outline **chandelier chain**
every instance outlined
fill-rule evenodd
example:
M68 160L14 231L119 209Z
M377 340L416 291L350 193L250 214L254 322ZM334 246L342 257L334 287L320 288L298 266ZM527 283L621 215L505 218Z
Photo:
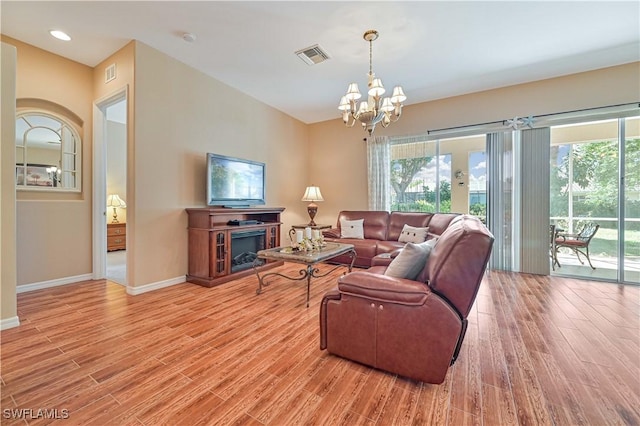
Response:
M369 45L370 43L369 50L369 60L370 64L369 71L369 75L373 75L372 66L372 44L373 40L369 40Z

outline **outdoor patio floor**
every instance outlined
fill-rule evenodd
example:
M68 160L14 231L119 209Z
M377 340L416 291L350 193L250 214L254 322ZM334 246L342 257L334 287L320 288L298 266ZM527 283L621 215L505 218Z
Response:
M581 257L585 264L581 264L575 255L570 253L563 253L559 252L557 256L561 267L556 266L555 271L551 270L551 275L556 275L581 277L598 280L609 280L613 281L617 280L617 273L618 265L617 258L606 256L599 256L591 255L591 260L595 270L591 268L583 257ZM624 281L631 283L640 284L640 257L635 257L627 256L625 259L625 274Z

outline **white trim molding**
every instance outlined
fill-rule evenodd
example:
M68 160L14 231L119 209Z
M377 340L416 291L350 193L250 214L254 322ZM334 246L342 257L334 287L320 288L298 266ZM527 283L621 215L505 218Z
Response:
M135 286L135 287L127 285L126 290L127 294L134 296L178 284L186 283L186 275L178 277L153 283L147 284L140 286Z
M0 330L4 330L16 327L20 325L20 322L18 316L13 316L15 317L12 317L0 320Z
M86 281L92 280L93 275L91 273L57 279L33 283L29 284L19 285L15 288L17 293L22 293L27 292L70 284Z

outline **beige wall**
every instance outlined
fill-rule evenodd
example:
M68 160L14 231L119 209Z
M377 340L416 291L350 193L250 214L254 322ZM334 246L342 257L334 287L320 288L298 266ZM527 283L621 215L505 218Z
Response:
M285 207L283 219L286 226L299 221L306 215L305 204L299 201L307 184L308 136L306 125L217 81L146 45L136 42L135 57L135 178L133 182L135 194L128 193L128 206L133 203L136 211L127 208L128 222L135 221L136 240L134 245L135 273L129 276L129 285L140 286L184 275L187 271L187 218L185 207L205 207L205 154L211 152L266 162L267 205Z
M16 40L3 36L2 40L17 47L17 69L16 98L37 98L60 105L78 116L83 122L82 133L82 193L49 193L41 191L17 191L17 286L87 274L91 273L91 193L92 119L91 115L92 87L92 68L47 52Z
M628 103L638 102L640 90L640 62L492 90L418 104L405 107L401 119L386 129L377 128L374 135L406 135L423 134L428 130L432 130L497 121L523 116L548 114ZM346 128L339 119L309 125L310 143L310 156L316 160L310 164L310 179L321 188L325 201L320 206L316 222L334 224L339 210L367 209L367 178L365 132L359 128Z
M15 101L16 79L16 48L2 42L0 46L0 88L2 95L0 101L0 126L1 130L0 139L0 216L0 320L3 326L16 325L17 310L16 295L16 237L15 158L15 122L16 112Z

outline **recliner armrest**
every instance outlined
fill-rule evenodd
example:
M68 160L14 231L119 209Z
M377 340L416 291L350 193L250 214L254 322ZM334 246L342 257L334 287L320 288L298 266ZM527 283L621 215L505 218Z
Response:
M327 348L327 337L326 333L327 327L327 303L332 300L340 300L341 295L337 288L333 288L326 293L323 298L321 304L319 319L320 323L320 349L323 350Z
M374 257L371 262L371 266L389 266L395 257L397 257L402 250L402 248L400 248L388 253L382 253L375 256Z
M356 271L340 277L338 280L338 288L341 293L383 302L387 302L406 305L422 305L432 292L429 287L421 282L375 274L364 271Z
M341 233L340 229L336 228L332 228L330 229L321 231L324 237L335 238L341 238Z

